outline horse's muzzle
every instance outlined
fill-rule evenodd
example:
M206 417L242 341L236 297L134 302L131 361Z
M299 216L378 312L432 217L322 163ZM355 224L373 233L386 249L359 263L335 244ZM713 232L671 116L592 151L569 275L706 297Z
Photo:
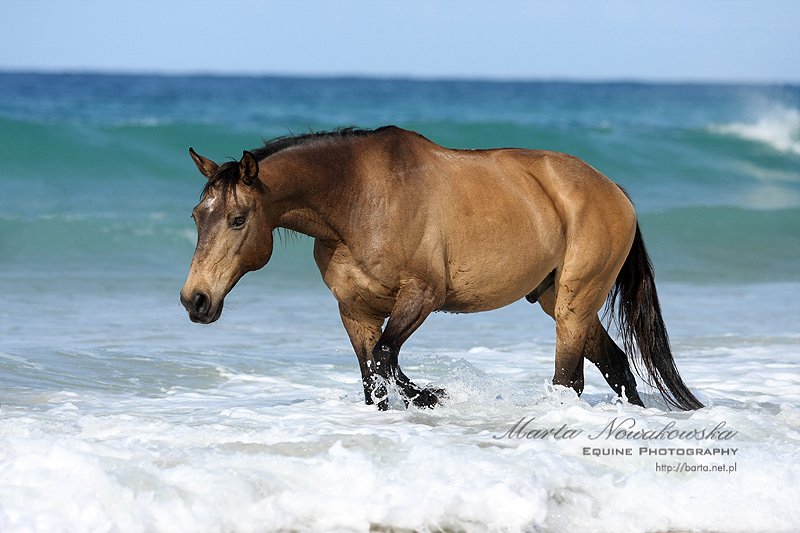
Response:
M197 323L208 324L218 320L222 313L223 303L222 301L215 305L211 298L203 292L198 290L193 293L188 297L181 291L181 302L188 312L190 320Z

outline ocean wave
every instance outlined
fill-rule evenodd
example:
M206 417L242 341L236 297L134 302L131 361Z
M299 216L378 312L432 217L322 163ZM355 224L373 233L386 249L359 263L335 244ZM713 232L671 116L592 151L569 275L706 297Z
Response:
M658 273L668 279L699 282L716 281L771 281L800 279L800 267L797 260L800 255L800 208L774 209L746 209L735 207L719 206L681 208L658 213L645 213L640 215L641 228Z
M780 106L775 106L753 122L735 122L728 124L711 126L710 130L719 134L735 136L747 140L765 144L780 152L796 154L800 154L800 110L795 108Z

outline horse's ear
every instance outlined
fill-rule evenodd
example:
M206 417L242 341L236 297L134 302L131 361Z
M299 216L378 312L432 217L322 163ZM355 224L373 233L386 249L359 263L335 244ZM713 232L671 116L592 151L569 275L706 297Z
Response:
M190 147L189 151L192 158L200 172L208 179L212 177L218 168L218 165L214 162L206 158L199 155Z
M240 172L243 183L248 186L252 186L256 181L258 174L258 163L254 155L248 151L244 151L240 164Z

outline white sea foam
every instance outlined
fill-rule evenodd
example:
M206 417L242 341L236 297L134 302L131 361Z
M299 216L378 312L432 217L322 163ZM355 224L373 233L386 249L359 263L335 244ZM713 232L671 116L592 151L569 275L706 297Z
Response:
M791 531L800 526L800 460L800 410L789 401L767 407L717 406L689 415L644 409L604 400L596 390L585 399L544 387L526 391L499 383L459 360L441 380L457 399L434 411L394 410L383 414L363 405L357 387L312 388L295 394L297 383L237 377L208 392L182 391L157 399L90 397L50 397L51 409L34 413L18 408L3 408L0 462L0 527L4 531L270 531L368 531L374 527L430 531L650 531L654 530ZM603 432L610 422L629 419L640 429L658 431L673 422L680 431L709 430L724 422L736 437L723 441L618 439ZM565 428L582 433L573 439L527 439L529 431ZM641 455L642 449L684 451L682 456ZM687 455L693 449L726 450L726 455ZM692 471L667 473L656 469L683 463ZM533 420L522 432L508 434L521 418ZM736 472L712 472L699 469L736 466ZM627 449L631 455L608 456L609 451ZM770 387L765 383L759 401L766 402ZM515 400L493 397L498 390Z
M753 122L735 122L730 124L713 126L712 131L766 144L781 152L800 154L800 110L782 106L773 106L758 119Z

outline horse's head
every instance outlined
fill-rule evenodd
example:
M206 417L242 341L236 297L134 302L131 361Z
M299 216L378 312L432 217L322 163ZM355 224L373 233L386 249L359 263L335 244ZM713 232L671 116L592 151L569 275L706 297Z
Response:
M219 165L210 160L198 155L190 148L190 154L201 173L209 180L204 189L201 202L195 207L192 214L198 230L198 239L188 278L181 292L181 301L193 322L212 323L220 317L225 296L245 273L262 268L269 261L273 247L272 232L274 228L264 204L265 186L258 180L258 164L251 152L245 152L240 162L230 162Z

